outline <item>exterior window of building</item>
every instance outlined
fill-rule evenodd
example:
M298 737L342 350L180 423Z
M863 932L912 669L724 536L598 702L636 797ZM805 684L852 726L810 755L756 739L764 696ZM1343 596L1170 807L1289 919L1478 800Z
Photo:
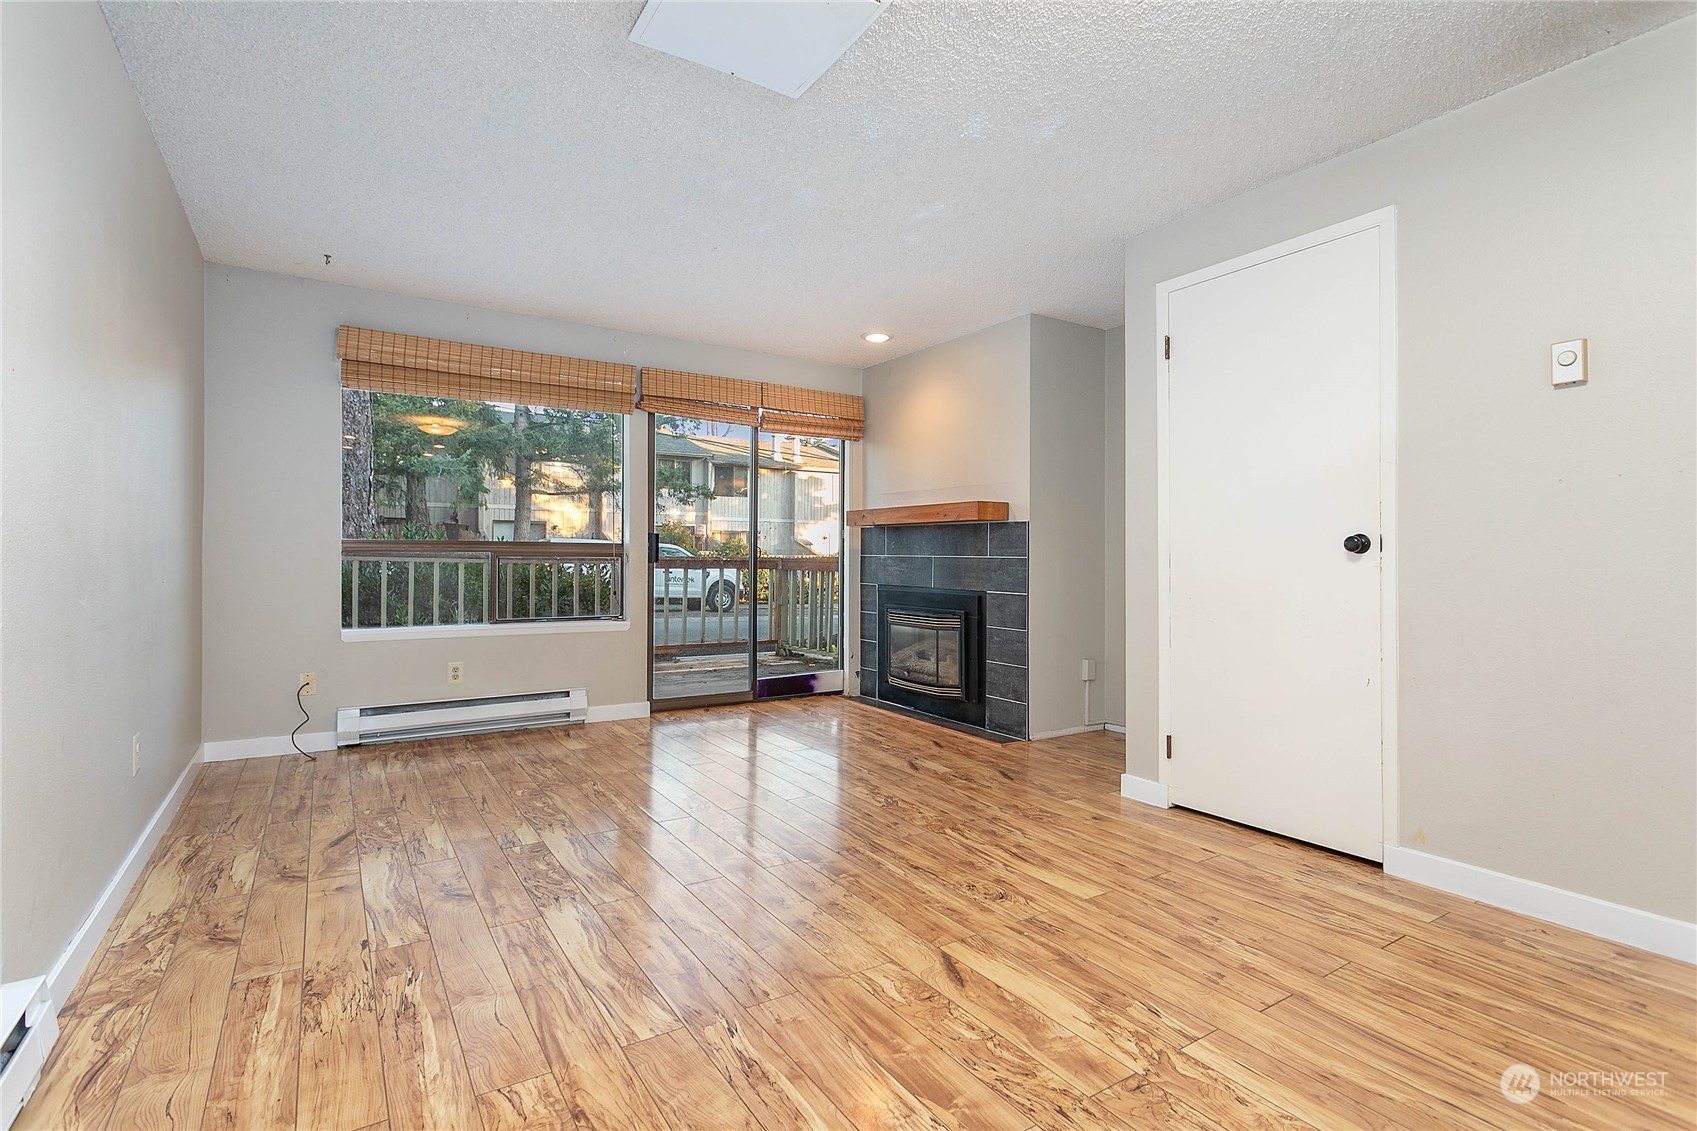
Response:
M746 464L738 463L713 463L713 492L717 497L744 498L748 496L748 468Z

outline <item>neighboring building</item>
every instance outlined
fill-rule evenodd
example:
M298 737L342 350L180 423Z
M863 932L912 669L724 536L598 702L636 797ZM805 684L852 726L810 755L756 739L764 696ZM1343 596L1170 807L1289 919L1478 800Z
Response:
M759 452L758 516L761 552L779 557L835 556L841 551L841 476L840 447L837 442L783 435ZM699 547L749 536L749 493L746 439L656 432L655 457L659 470L670 470L675 478L712 494L683 500L662 493L656 504L656 526L669 523L690 528Z
M486 477L481 505L467 505L458 498L458 482L450 476L435 476L426 480L426 498L431 525L446 527L450 538L513 541L515 493L511 477ZM584 537L589 528L588 497L538 493L533 495L533 540L568 537ZM621 501L616 492L602 499L602 532L610 541L622 538ZM397 528L405 519L405 504L400 498L389 499L389 493L381 492L377 509L379 525ZM570 486L580 480L577 471L563 463L536 463L535 472L543 480Z
M777 438L775 448L762 448L759 459L759 518L761 550L774 556L837 556L841 548L841 490L840 447L833 441L788 436ZM704 493L694 498L679 499L662 494L656 506L656 525L671 523L690 529L699 548L749 536L749 472L745 439L658 432L655 437L656 462ZM450 538L513 540L514 488L510 478L487 477L481 505L468 505L459 500L456 480L440 475L426 480L426 498L431 524L447 528ZM587 496L536 494L533 500L534 539L584 537L590 526ZM602 532L609 540L623 537L620 500L615 493L602 499ZM562 462L535 465L539 477L566 486L578 481L578 472ZM405 520L404 502L379 499L379 524L396 528Z

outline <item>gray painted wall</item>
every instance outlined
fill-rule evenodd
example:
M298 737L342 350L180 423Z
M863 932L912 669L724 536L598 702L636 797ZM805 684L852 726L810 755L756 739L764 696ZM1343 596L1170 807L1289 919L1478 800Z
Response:
M0 683L5 703L0 735L0 856L5 862L3 964L11 978L44 974L68 944L196 750L201 729L200 519L202 416L202 257L98 7L92 4L7 4L0 6L5 150L3 189L3 421L0 425L0 507L6 514L0 605ZM141 773L131 775L131 738L140 733Z
M623 631L343 642L339 629L340 393L334 334L341 323L536 351L860 392L860 371L638 334L581 326L216 265L206 265L206 444L205 739L209 742L287 734L299 719L293 696L299 672L313 671L320 681L306 733L333 730L335 707L585 686L595 707L646 701L647 627L639 612ZM645 592L643 549L648 528L645 414L634 415L627 462L627 539L638 549L626 567L635 592ZM465 663L465 683L450 687L445 671L452 660Z
M1121 600L1103 601L1107 525L1104 521L1107 432L1119 430L1118 418L1104 419L1106 351L1104 331L1038 315L1025 315L866 370L867 432L864 506L875 507L981 499L1009 501L1012 520L1030 520L1029 728L1036 735L1098 724L1108 717L1108 694L1103 676L1107 634L1123 638ZM1087 692L1080 669L1084 658L1098 661L1098 678Z
M1156 776L1156 591L1154 531L1154 288L1156 283L1390 204L1398 207L1401 629L1400 827L1387 833L1397 844L1681 919L1697 918L1697 858L1691 818L1697 806L1694 510L1694 231L1697 136L1693 20L1689 18L1398 135L1132 239L1127 254L1128 771ZM1592 384L1553 391L1548 382L1548 344L1581 335L1591 340Z
M1013 521L1030 519L1031 445L1031 316L1022 316L868 369L864 373L867 420L863 506L874 508L980 499L1009 502Z
M1126 722L1126 541L1127 535L1125 402L1126 398L1125 333L1122 326L1105 333L1104 414L1105 421L1103 542L1104 546L1103 662L1099 677L1099 688L1103 698L1102 714L1107 723L1123 727ZM1153 527L1139 531L1139 538L1153 537Z
M1031 323L1030 451L1031 463L1029 725L1033 737L1100 723L1105 719L1100 679L1086 685L1081 669L1084 658L1101 663L1104 640L1104 419L1104 331L1034 314Z

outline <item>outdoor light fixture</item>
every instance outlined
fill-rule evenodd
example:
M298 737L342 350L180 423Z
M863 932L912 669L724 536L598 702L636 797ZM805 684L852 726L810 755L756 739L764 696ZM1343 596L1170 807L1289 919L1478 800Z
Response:
M887 333L879 332L871 332L862 335L863 340L869 343L876 344L882 344L888 342L891 336Z
M398 418L417 427L420 431L432 436L447 436L455 433L468 424L464 421L446 417L426 415L408 415Z

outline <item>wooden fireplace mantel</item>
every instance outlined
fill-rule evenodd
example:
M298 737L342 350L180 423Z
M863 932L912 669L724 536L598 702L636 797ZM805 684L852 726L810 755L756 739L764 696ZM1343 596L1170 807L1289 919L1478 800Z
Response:
M1009 518L1010 510L1008 502L976 500L950 503L854 510L848 513L848 525L853 527L980 522L1006 522Z

